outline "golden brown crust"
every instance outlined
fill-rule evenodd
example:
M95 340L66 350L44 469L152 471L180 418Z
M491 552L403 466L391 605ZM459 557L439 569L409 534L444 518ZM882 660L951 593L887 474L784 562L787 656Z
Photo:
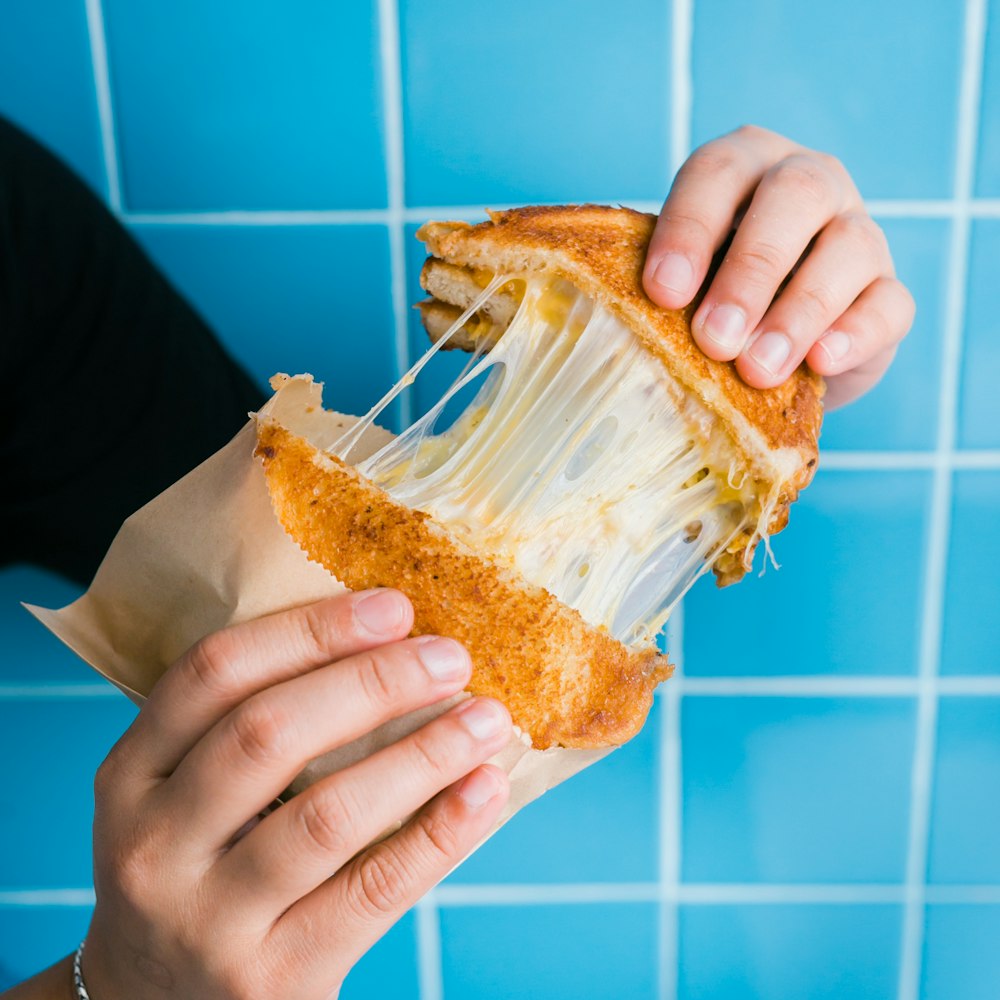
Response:
M650 708L654 686L671 673L666 658L649 649L632 652L603 630L586 624L577 612L514 573L479 556L426 514L401 506L351 468L265 416L258 419L257 456L262 460L275 513L286 530L311 558L353 590L392 585L407 594L414 606L414 634L433 633L455 637L468 648L474 665L469 691L498 698L508 707L515 723L530 736L534 747L598 747L622 744L640 729Z
M489 214L491 220L474 226L464 222L428 222L417 233L433 255L422 278L440 292L440 274L434 282L434 258L482 272L528 273L543 271L560 275L619 315L672 376L714 413L749 463L763 503L772 510L768 532L780 531L787 521L788 506L813 477L818 459L818 439L822 415L823 380L803 366L785 384L770 390L755 389L741 380L733 364L710 361L697 347L690 334L691 307L681 312L658 307L643 293L641 277L645 253L656 217L624 208L581 205L527 207Z

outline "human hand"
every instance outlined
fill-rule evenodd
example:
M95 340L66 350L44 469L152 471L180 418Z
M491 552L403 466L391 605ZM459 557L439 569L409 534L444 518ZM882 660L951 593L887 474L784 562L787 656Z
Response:
M786 380L803 360L827 380L826 409L846 404L871 389L884 374L915 316L912 296L896 277L884 233L866 212L861 196L844 167L834 157L807 149L775 133L749 125L700 146L683 165L663 206L648 250L643 279L646 292L655 303L671 309L689 305L704 282L713 257L736 228L729 247L692 319L694 341L710 359L735 361L740 376L751 386L768 389Z
M466 700L396 744L315 784L252 825L310 759L364 735L391 718L456 694L468 683L471 666L467 651L453 640L424 636L405 640L413 622L411 604L397 591L381 590L341 596L218 632L195 645L160 680L134 723L101 766L96 780L95 879L97 902L83 963L84 978L94 998L333 998L351 967L395 921L475 846L492 826L509 792L505 773L483 762L510 738L510 718L502 704L482 697ZM364 847L394 822L419 809L400 831L373 847Z

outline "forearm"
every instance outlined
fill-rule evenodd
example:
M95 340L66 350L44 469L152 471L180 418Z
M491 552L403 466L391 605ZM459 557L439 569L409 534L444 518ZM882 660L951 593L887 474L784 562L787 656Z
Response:
M73 983L72 956L68 956L51 967L3 994L1 1000L76 1000L76 993Z

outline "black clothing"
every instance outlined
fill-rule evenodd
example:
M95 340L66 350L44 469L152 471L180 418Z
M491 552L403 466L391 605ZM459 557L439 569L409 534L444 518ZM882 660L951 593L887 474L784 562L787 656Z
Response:
M8 122L0 119L0 523L3 532L0 565L27 561L54 570L82 583L88 582L123 519L224 444L263 400L262 392L224 351L204 322L160 274L132 238L84 184L57 159Z

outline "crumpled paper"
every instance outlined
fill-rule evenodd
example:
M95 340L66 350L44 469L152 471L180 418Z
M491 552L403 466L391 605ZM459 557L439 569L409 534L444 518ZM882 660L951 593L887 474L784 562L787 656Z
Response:
M164 671L195 642L215 630L343 592L346 588L322 566L312 562L285 532L273 512L261 466L253 456L256 434L252 418L230 443L129 518L121 527L86 594L60 611L29 606L28 610L104 677L140 705ZM510 775L511 797L493 832L527 803L609 753L610 749L531 749L516 737L492 760ZM321 386L305 375L286 379L261 412L323 449L359 419L322 409ZM453 704L455 699L402 717L309 763L290 788L289 795L401 738ZM388 431L371 425L350 456L359 462L392 438Z

